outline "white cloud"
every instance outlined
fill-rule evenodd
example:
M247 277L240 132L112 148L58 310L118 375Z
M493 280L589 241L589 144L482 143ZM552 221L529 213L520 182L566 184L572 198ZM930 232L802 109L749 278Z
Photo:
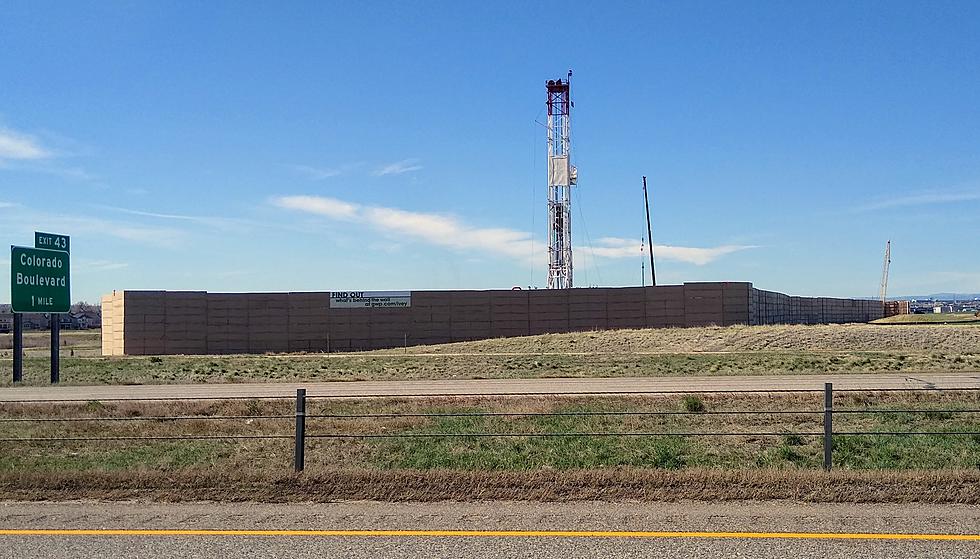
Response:
M81 181L92 182L98 180L98 177L90 173L79 167L63 168L49 165L45 166L38 166L36 165L31 167L31 170L68 179Z
M514 258L526 258L531 256L530 235L519 231L501 228L477 228L466 225L454 217L379 207L364 208L363 215L370 224L381 230L397 233L420 239L433 244L459 249L477 249Z
M225 231L246 231L252 228L264 226L267 224L240 218L163 213L131 209L107 205L93 204L92 207L137 216L163 220L182 221L205 226Z
M700 265L705 265L724 255L757 247L748 245L724 245L710 248L684 247L665 245L654 245L654 256L658 259L677 261ZM624 258L641 257L645 254L641 242L637 240L612 237L598 238L598 246L592 248L591 252L597 257L614 258Z
M861 207L862 210L876 210L900 207L915 206L974 201L980 200L980 190L974 189L962 189L958 190L933 190L899 196L891 198L884 198Z
M272 204L282 208L320 215L331 218L363 223L385 233L417 239L430 244L462 250L473 249L518 259L526 259L532 257L531 234L504 228L481 228L468 225L455 217L431 213L409 211L388 207L358 205L331 198L314 196L285 196L272 199Z
M33 137L13 131L8 129L0 128L0 160L35 160L48 158L52 155L49 151L40 145Z
M84 260L79 262L74 262L73 265L77 269L81 271L99 272L104 271L109 271L121 269L128 267L128 263L116 262L108 260Z
M274 198L272 204L285 209L296 210L325 216L336 219L356 219L359 208L357 205L331 198L314 196L297 195Z
M388 207L359 205L332 198L316 196L284 196L272 199L272 204L281 208L324 216L329 218L365 224L381 232L404 238L411 238L430 244L460 250L473 250L525 261L540 256L529 233L505 228L484 228L471 226L454 216L423 212L417 212ZM708 248L682 247L657 245L655 251L656 258L705 265L724 255L755 247L739 245L726 245ZM598 246L588 252L597 257L612 258L642 257L641 244L638 240L608 237L599 239Z
M303 175L312 180L322 180L340 175L344 172L341 168L322 168L304 165L289 165L290 168L300 174Z
M0 201L0 209L16 207L16 203L6 202Z
M377 176L396 175L420 170L424 167L418 164L419 160L414 158L410 158L389 164L378 169L373 173Z
M183 230L166 227L156 227L127 222L88 216L69 215L41 212L19 206L20 210L6 217L4 225L8 230L29 232L43 227L44 230L64 232L73 236L110 237L161 248L177 248L186 243L187 235Z
M85 232L108 235L124 240L158 247L174 249L182 245L186 240L186 233L180 230L168 228L149 227L93 218L64 218L50 221L60 230L70 231L74 234Z

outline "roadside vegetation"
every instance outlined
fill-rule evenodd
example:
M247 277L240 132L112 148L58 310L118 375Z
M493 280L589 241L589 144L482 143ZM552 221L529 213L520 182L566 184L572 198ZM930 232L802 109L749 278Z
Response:
M980 325L980 316L974 313L930 313L928 314L913 314L897 315L876 320L871 324L967 324Z
M980 371L980 327L969 325L932 326L928 325L748 326L602 331L487 340L353 353L312 353L241 355L100 357L98 332L64 332L61 379L63 384L150 384L216 382L352 381L367 380L592 377L862 373L876 372L901 373ZM47 334L31 333L25 341L32 348L25 359L24 383L39 385L48 383ZM10 367L11 351L0 349L0 367ZM9 375L2 375L0 385L10 385ZM0 338L0 348L9 343L9 337Z
M426 495L455 499L481 498L465 494L447 494L439 485L449 472L490 485L487 498L507 498L523 482L554 474L569 480L586 473L606 484L610 494L622 497L623 485L650 477L702 475L702 490L715 491L712 480L731 479L733 473L752 479L810 480L822 465L820 394L790 395L723 395L622 397L424 398L349 400L314 399L308 402L307 478L330 475L325 484L364 476L389 480L380 486L393 495ZM292 475L293 402L283 400L157 402L94 402L71 404L5 404L0 411L2 421L2 438L173 437L177 440L0 442L0 498L139 497L142 483L167 478L172 484L142 493L157 498L208 498L216 487L225 488L224 500L255 498L260 485L305 483ZM920 489L910 480L928 470L945 485L948 500L980 503L980 414L948 411L980 408L980 393L843 393L837 397L836 410L942 410L927 414L905 412L840 414L835 417L835 431L970 431L976 435L842 435L835 437L834 462L837 476L858 480L868 470L895 473L905 486L870 486L853 499L894 499L921 491L936 500L939 488ZM640 436L541 436L485 437L484 433L510 434L605 433L676 433ZM334 496L338 490L349 498L374 498L378 487L329 487L320 490ZM193 436L276 435L283 439L193 440ZM337 434L386 435L444 434L434 437L348 438L316 438ZM184 415L203 416L242 416L227 420L134 419ZM591 412L691 412L687 415L583 415ZM426 417L336 417L338 415L389 414L444 414ZM115 421L37 421L72 417L111 418ZM477 412L522 413L515 416L445 416ZM104 481L111 480L117 493L98 494ZM732 436L683 436L678 433L736 433ZM973 490L953 491L962 481L973 479ZM717 414L734 409L759 411L748 415ZM673 498L698 498L689 490ZM769 414L765 411L799 411L791 414Z

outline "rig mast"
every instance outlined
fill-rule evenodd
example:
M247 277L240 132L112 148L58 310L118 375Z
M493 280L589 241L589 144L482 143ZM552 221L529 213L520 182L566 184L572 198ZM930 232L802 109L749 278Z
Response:
M572 241L571 234L571 186L577 184L577 170L570 162L570 110L573 105L570 98L570 81L572 74L570 69L566 79L548 80L546 84L548 116L547 128L548 154L548 174L549 194L548 198L549 218L549 252L548 289L564 289L573 287Z
M879 290L879 296L883 304L887 302L887 291L889 271L891 260L890 239L886 243L884 258L882 275Z

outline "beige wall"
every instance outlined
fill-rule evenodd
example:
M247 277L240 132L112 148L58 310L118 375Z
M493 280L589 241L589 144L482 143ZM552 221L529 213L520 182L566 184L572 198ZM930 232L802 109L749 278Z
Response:
M607 329L745 324L841 322L864 321L881 316L881 303L835 299L809 299L756 290L747 282L716 282L640 288L582 288L566 290L412 291L410 308L388 309L330 309L328 292L258 293L220 293L156 291L117 291L103 298L103 355L246 353L301 351L347 351L539 334Z

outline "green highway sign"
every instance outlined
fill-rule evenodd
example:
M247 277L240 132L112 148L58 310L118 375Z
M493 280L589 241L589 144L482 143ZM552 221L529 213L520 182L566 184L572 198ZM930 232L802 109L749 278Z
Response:
M11 300L13 313L67 313L70 309L70 270L69 253L65 251L11 246ZM64 237L66 245L67 250L67 237Z
M35 248L42 249L56 250L70 252L69 245L69 238L67 235L63 235L40 232L35 232Z

